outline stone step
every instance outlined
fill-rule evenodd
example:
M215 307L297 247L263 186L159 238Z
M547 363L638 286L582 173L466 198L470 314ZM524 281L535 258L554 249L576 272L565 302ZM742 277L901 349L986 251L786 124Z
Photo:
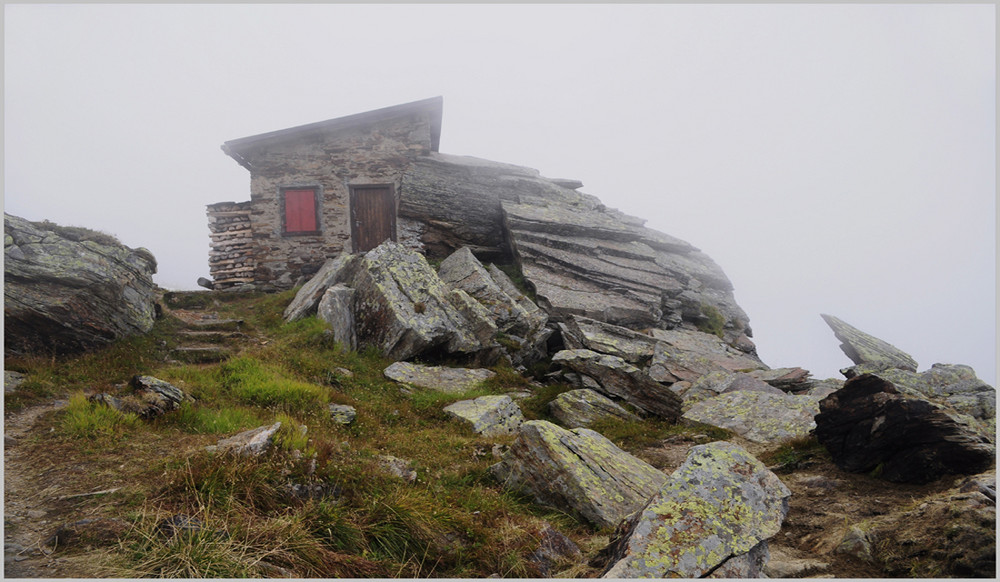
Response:
M183 342L198 343L221 344L231 340L236 340L246 338L245 334L239 332L223 330L183 330L176 333L177 338Z
M244 322L242 319L216 319L206 318L198 320L185 322L188 328L193 331L213 331L222 332L226 331L235 332L239 332Z
M197 346L195 347L183 347L175 348L171 353L176 360L186 363L217 363L225 360L234 353L231 350L221 346Z

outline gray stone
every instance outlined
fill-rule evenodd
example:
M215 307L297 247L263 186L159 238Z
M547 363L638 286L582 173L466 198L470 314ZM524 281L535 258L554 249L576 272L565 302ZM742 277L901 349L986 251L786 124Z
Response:
M842 342L841 349L855 364L867 364L877 366L883 369L888 368L896 368L913 372L917 371L917 363L910 355L882 340L863 332L835 317L830 315L822 314L822 318L830 326L838 340Z
M450 393L460 393L467 392L478 387L480 383L495 376L494 372L484 369L476 369L454 368L427 366L405 362L396 362L385 369L384 373L386 377L395 381L433 390Z
M856 525L852 525L845 532L840 542L834 551L837 553L850 555L866 561L874 561L873 548L873 540L870 533Z
M62 227L49 223L34 223L5 213L4 306L4 349L7 354L53 353L73 353L105 346L119 338L146 333L152 328L155 317L156 287L151 277L156 271L156 259L145 248L133 249L120 244L110 236L77 227Z
M317 317L329 325L333 335L333 340L348 350L355 350L357 346L357 340L355 331L354 310L353 306L355 290L339 284L334 284L326 289L317 307Z
M551 577L555 572L555 568L559 565L569 565L583 562L583 554L577 545L562 533L552 527L549 523L545 522L539 534L540 540L540 545L530 556L528 560L542 577Z
M650 332L657 341L648 374L656 381L670 383L680 381L694 381L706 374L713 372L727 372L746 371L767 368L758 358L740 351L726 344L723 340L712 334L689 330L663 330L655 329Z
M686 411L698 403L721 394L745 390L762 392L783 395L783 391L768 384L748 374L742 373L713 372L703 375L695 381L682 393L683 407Z
M816 425L814 418L819 411L818 399L814 397L746 390L740 390L719 395L696 403L684 414L683 418L727 429L751 441L761 443L775 443L790 439L808 436L810 432Z
M356 410L353 406L334 404L330 404L328 407L333 421L342 424L347 425L352 423L356 417Z
M359 256L346 253L342 253L336 257L328 259L310 280L300 288L292 302L286 307L283 316L285 322L291 322L315 313L328 288L339 283L343 283L349 280L352 272L352 268Z
M524 417L516 403L508 395L488 395L469 400L459 401L445 407L444 411L451 416L462 420L468 423L474 432L487 437L502 435L515 434L524 421Z
M749 375L770 385L787 392L797 393L806 391L812 386L812 382L809 378L810 372L801 368L796 367L794 368L782 368L767 370L755 370L748 372Z
M178 409L185 400L189 398L182 390L162 380L149 376L134 376L130 382L133 395L138 398L144 403L144 409L139 413L142 417L149 418L159 416Z
M462 247L442 262L438 269L438 276L453 289L460 289L467 293L487 309L492 320L499 331L522 336L532 331L531 326L528 315L522 306L505 292L496 282L491 275L475 257L468 247Z
M758 568L766 557L766 547L760 545L778 532L788 511L789 489L759 461L737 445L720 441L692 448L686 460L643 508L620 526L611 547L613 562L603 576L610 578L667 577L697 578L708 574L732 558L752 553L730 568L730 573Z
M12 392L18 389L25 379L25 375L19 372L4 370L4 392L7 393Z
M641 508L666 480L666 475L651 466L621 450L600 434L585 428L567 430L546 421L532 420L522 424L518 437L491 471L504 487L530 495L539 503L571 512L598 527L613 526L630 513Z
M414 483L417 478L417 473L412 467L410 461L390 455L379 455L377 458L377 463L380 469L392 476L403 480L409 483Z
M829 568L830 564L814 558L807 554L787 547L770 547L770 557L764 568L764 572L768 578L800 578L812 573L821 572Z
M635 365L646 365L652 358L656 341L653 337L627 328L580 316L571 316L560 326L566 347L586 349L619 357Z
M673 421L681 415L681 399L667 387L653 380L639 369L619 357L602 354L589 350L561 350L552 359L553 364L563 365L579 373L595 379L600 385L600 392L611 398L622 400L644 413L651 414Z
M281 422L277 422L272 425L258 427L218 441L213 450L218 454L230 454L236 456L244 456L248 457L259 456L266 452L272 446L274 434L281 428Z
M893 368L885 369L878 366L866 365L858 365L849 369L849 377L870 373L891 383L902 393L921 398L952 408L959 412L980 420L993 420L996 416L996 390L978 378L973 368L963 365L934 364L931 369L919 373Z
M596 421L606 419L615 419L631 421L640 420L638 416L629 412L614 402L599 393L589 389L579 389L565 392L558 395L548 404L549 412L564 426L570 428L586 427Z

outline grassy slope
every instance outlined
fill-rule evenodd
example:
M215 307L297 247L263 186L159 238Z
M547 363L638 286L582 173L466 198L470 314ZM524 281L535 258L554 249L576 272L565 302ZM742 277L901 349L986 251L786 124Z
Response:
M106 565L98 574L118 576L220 577L271 576L284 570L300 577L361 576L536 576L529 559L546 521L585 547L607 538L558 510L541 508L525 498L502 490L488 474L494 440L481 438L442 413L443 406L465 397L523 389L528 382L509 369L468 396L423 392L407 396L381 372L390 363L374 353L349 352L332 343L315 317L284 326L279 317L292 294L274 295L217 295L219 316L242 318L255 341L238 356L218 365L177 365L164 362L180 323L170 316L159 321L150 335L120 342L100 352L60 360L45 358L7 360L7 368L28 373L27 385L6 397L7 413L55 397L69 397L69 405L49 420L54 432L33 445L54 464L73 458L78 490L121 489L65 514L65 521L97 515L123 519L133 525L121 541L90 552ZM196 399L181 410L149 423L89 404L82 395L116 390L134 374L150 374L175 384ZM221 459L205 453L204 447L227 435L278 420L284 423L279 450L255 461ZM192 515L223 536L202 534L165 540L154 532L160 519L179 513ZM377 465L378 455L391 455L410 460L419 477L412 485L382 472ZM616 440L625 447L678 429L665 426L620 426ZM544 417L545 403L566 387L548 387L523 404L528 417ZM358 410L357 420L347 427L330 420L328 403L350 404ZM338 494L332 499L297 499L285 488L291 482ZM580 563L566 574L591 575L597 573ZM308 426L306 439L296 429Z

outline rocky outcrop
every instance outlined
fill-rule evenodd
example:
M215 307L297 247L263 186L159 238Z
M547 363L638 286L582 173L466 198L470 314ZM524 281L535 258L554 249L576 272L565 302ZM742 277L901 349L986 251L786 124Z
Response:
M686 461L671 476L644 508L621 525L612 544L612 564L603 575L608 578L670 577L693 578L716 574L726 577L759 577L767 556L767 540L778 532L788 511L789 489L759 461L737 445L725 442L716 442L692 448Z
M564 392L556 396L548 405L550 414L558 420L564 426L570 428L586 427L599 420L614 419L629 421L637 421L641 418L626 410L611 400L597 392L589 389L579 389Z
M473 431L487 437L502 435L515 434L525 419L520 409L508 395L488 395L473 399L456 402L444 408L445 413L467 423Z
M880 369L896 368L913 372L917 371L917 362L908 354L882 340L863 332L835 317L830 315L822 314L822 317L834 332L838 340L842 341L841 350L856 364L865 364L874 366Z
M5 213L4 285L5 301L4 345L6 354L45 353L72 353L104 346L119 338L148 332L152 328L155 317L155 286L151 277L156 271L156 260L146 248L133 249L121 244L111 236L76 227L62 227L48 222L34 223Z
M670 420L675 420L681 415L681 399L668 387L653 380L638 368L619 357L602 354L590 350L579 349L560 351L552 357L553 364L563 365L580 374L588 376L597 382L599 391L610 398L624 401L643 413L655 415Z
M996 416L996 390L978 378L973 368L963 365L934 364L931 369L919 373L896 369L880 369L876 366L858 365L847 369L847 374L851 377L866 373L870 373L891 383L902 393L944 405L977 419L987 421L994 420Z
M901 393L893 384L871 373L849 379L842 388L819 402L821 411L816 417L815 437L827 448L836 464L845 470L855 472L872 472L890 481L920 483L929 482L949 473L970 474L984 470L994 462L995 446L973 424L973 420L929 401Z
M149 376L141 376L137 375L130 380L128 393L119 396L115 396L107 393L99 393L88 397L92 401L104 404L122 412L135 414L145 419L155 418L180 408L183 402L191 398L180 389L162 380Z
M722 394L696 403L684 414L683 418L727 429L751 441L761 443L776 443L795 438L806 437L816 425L814 418L819 411L818 398L804 395L800 396L781 393L774 393L755 390L740 390Z
M642 507L667 479L665 474L620 449L600 434L585 428L567 430L546 421L533 420L522 424L518 437L491 472L506 487L532 496L536 502L572 512L598 527L613 526L630 513Z
M496 375L493 371L482 369L470 369L427 366L405 362L397 362L384 369L384 375L388 378L403 383L438 391L450 393L462 393L477 388L480 383Z

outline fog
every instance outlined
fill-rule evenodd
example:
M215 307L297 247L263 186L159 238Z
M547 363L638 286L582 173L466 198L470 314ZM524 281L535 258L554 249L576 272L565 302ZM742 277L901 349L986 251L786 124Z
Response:
M440 95L445 99L440 151L529 166L549 177L580 179L589 194L703 250L723 268L735 286L736 299L749 315L760 357L771 367L802 366L819 378L840 377L838 369L851 365L819 313L831 314L912 354L924 370L936 362L969 364L991 385L996 379L996 117L995 8L992 4L546 5L7 5L4 12L4 207L9 214L108 231L130 246L150 248L160 263L156 283L169 289L194 289L197 277L208 276L208 233L205 204L249 199L249 174L219 149L228 140Z

